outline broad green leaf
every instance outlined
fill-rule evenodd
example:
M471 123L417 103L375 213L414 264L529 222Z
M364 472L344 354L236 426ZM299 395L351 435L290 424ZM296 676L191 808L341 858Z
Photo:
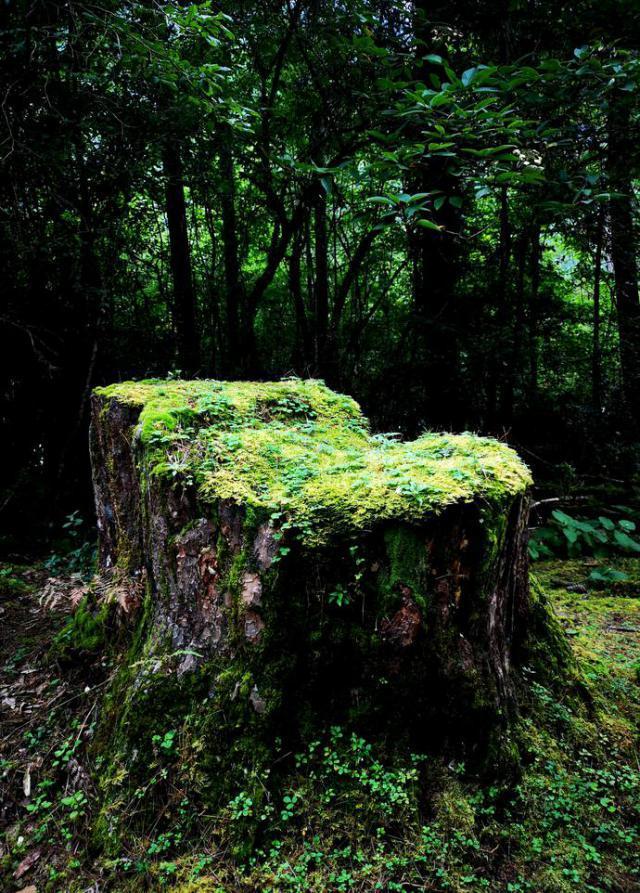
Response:
M442 231L443 227L438 225L433 221L428 219L423 218L417 221L416 220L416 225L423 227L423 228L440 232Z
M640 543L639 543L627 534L619 530L616 530L613 535L616 542L623 550L639 553L640 551Z

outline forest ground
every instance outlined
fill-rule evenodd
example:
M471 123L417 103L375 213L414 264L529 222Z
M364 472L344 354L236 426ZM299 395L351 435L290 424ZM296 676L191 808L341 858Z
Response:
M183 893L228 893L253 890L292 891L438 890L555 893L570 891L630 893L640 886L639 836L640 788L637 736L640 713L640 559L623 560L627 581L594 589L584 584L596 562L584 560L538 562L533 570L572 646L591 706L582 712L571 698L531 680L520 731L525 756L521 776L500 786L469 777L462 765L430 763L420 770L422 795L416 794L416 769L395 766L382 769L368 743L333 728L323 746L314 746L296 762L290 787L269 815L258 846L248 857L240 844L252 808L241 791L215 826L191 820L187 798L172 802L170 819L159 814L155 831L123 839L121 852L105 855L96 847L93 815L95 754L90 749L102 692L114 669L98 650L82 664L62 664L52 657L52 646L86 588L79 576L53 576L46 566L0 565L0 701L3 709L0 737L0 890L58 893L179 889ZM159 744L170 752L173 737ZM429 794L425 805L424 778Z

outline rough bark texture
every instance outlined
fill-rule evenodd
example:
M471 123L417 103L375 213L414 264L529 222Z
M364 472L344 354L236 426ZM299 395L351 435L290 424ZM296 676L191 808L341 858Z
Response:
M152 474L135 427L141 409L101 395L93 395L91 449L100 540L100 562L105 573L146 584L146 596L129 623L135 627L134 669L115 708L115 723L131 737L145 712L137 696L142 692L153 708L163 702L153 692L175 684L171 705L188 680L196 680L213 715L225 716L216 723L219 742L235 738L250 728L269 742L276 736L295 739L324 723L350 720L418 746L479 754L484 761L501 759L508 744L508 724L514 710L513 667L526 625L529 601L525 540L528 509L526 490L491 506L482 500L453 505L419 524L385 521L357 535L312 548L277 532L247 507L227 499L203 499L192 482ZM286 558L279 557L286 542Z

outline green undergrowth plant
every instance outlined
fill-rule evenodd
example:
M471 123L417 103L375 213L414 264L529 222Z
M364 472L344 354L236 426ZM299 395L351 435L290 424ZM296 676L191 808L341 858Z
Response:
M202 700L210 695L206 680L161 704L157 687L149 695L155 710L145 714L142 700L126 722L139 722L143 750L138 761L100 747L100 725L85 703L66 727L53 724L30 730L25 745L40 766L24 818L15 831L3 863L7 878L36 847L48 856L37 883L44 893L81 893L96 875L103 879L105 893L250 893L337 893L426 890L459 893L631 893L640 882L640 776L635 755L635 733L640 701L634 694L637 639L611 647L617 633L608 625L634 627L634 603L609 593L577 598L553 585L563 563L545 569L534 589L540 612L551 598L558 615L548 620L559 637L573 630L561 660L573 660L575 680L592 688L591 702L566 685L566 666L544 666L544 656L533 654L519 697L520 713L514 729L521 758L519 773L503 779L480 780L463 761L409 751L396 740L372 739L348 725L332 726L289 751L259 752L259 742L250 735L230 740L237 769L215 795L205 779L222 770L206 763L208 740L200 720ZM251 679L229 679L223 685L251 687ZM89 770L79 786L77 765ZM149 664L148 672L162 676L162 668Z
M24 580L20 574L21 567L13 564L2 564L0 567L0 594L4 597L10 597L19 596L29 592L32 586Z
M84 597L63 627L55 637L51 654L54 658L66 660L76 660L81 655L94 655L104 648L107 642L109 623L113 613L112 605L105 601L97 604L90 594Z
M575 648L570 649L562 627L568 628L564 614L549 614L548 598L554 594L547 577L534 585L532 624L547 623L558 643L553 664L546 655L532 653L519 695L520 715L513 730L522 760L517 775L489 782L478 778L459 760L452 762L369 739L348 726L333 727L301 746L297 753L245 760L245 768L216 808L186 796L190 760L207 745L197 734L191 758L187 741L191 722L156 733L152 742L155 785L174 791L175 799L151 801L163 815L148 834L137 836L131 824L125 840L137 840L135 852L124 857L111 854L127 890L148 889L226 893L259 889L268 893L337 893L423 890L516 893L614 893L635 889L640 879L640 779L632 741L632 712L625 706L633 684L632 656L624 664L614 651L607 663L584 650L598 643L600 612L615 606L598 595L589 600ZM239 745L248 757L257 744L247 736ZM177 802L185 802L188 819L177 811ZM149 795L146 789L138 801L142 809Z
M384 749L343 728L334 727L295 756L282 784L275 786L270 772L254 776L228 802L201 838L202 850L190 851L179 821L175 820L174 831L160 831L137 856L129 855L115 863L135 891L143 881L151 890L174 889L182 893L201 890L223 893L256 889L269 893L347 893L354 891L499 891L503 893L586 893L631 890L640 877L638 821L640 814L640 775L614 738L540 684L532 684L530 704L518 727L526 759L517 782L484 784L468 774L463 763L447 763L422 755L390 756Z
M572 516L558 509L553 511L548 522L532 531L529 543L530 556L534 560L556 557L565 557L592 556L598 559L605 559L620 555L640 555L640 539L637 534L637 524L634 511L626 506L615 506L608 513L589 518ZM624 579L613 570L605 572L599 570L594 578L594 582L613 582Z
M78 511L74 511L65 518L60 535L56 539L55 548L44 563L45 568L52 574L56 575L67 574L76 574L85 579L89 579L94 575L96 564L96 554L95 531L91 531L88 524L82 517Z

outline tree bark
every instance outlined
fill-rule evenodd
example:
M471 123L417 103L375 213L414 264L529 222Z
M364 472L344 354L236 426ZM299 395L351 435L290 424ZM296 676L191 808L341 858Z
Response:
M621 194L609 202L609 212L611 232L611 256L614 274L624 400L636 434L640 423L640 304L638 282L635 230L633 216L633 188L630 162L636 149L635 138L631 129L631 104L627 96L613 91L611 98L608 124L609 138L607 169L610 191Z
M226 310L226 331L227 341L226 364L230 373L235 373L242 367L240 343L240 321L244 299L240 274L237 219L235 203L235 175L230 144L230 128L224 128L220 149L222 232L224 259Z
M604 230L604 208L601 208L598 214L595 238L594 272L593 295L593 323L592 346L592 404L595 411L600 412L602 404L602 379L601 356L601 315L600 302L602 271L602 261Z
M327 371L328 359L326 355L329 323L328 246L327 231L326 196L325 190L320 187L314 210L315 266L315 289L314 293L315 315L315 364L320 377L324 377Z
M538 348L537 344L538 334L538 317L539 311L538 307L540 283L541 244L541 232L539 224L535 224L532 229L531 242L530 271L531 282L530 286L529 319L529 400L535 404L538 393Z
M145 452L134 432L141 407L94 395L91 444L102 569L130 608L129 622L141 624L138 638L145 666L156 662L164 670L132 685L126 698L149 697L150 688L204 672L211 663L227 678L251 678L251 688L243 694L254 733L295 739L304 723L340 722L356 710L369 727L407 736L415 746L461 754L475 761L499 760L509 722L516 712L514 677L526 633L529 608L526 541L528 502L526 491L488 506L484 501L455 504L417 525L383 520L356 539L348 535L320 548L303 547L293 538L276 538L271 522L254 519L245 506L219 498L205 504L188 480L167 480L150 472ZM355 547L359 558L357 597L349 605L337 605L330 597L350 578ZM285 542L289 553L276 567L274 560ZM234 687L223 697L238 698Z
M459 403L459 355L455 295L459 266L458 250L455 236L460 226L460 211L447 199L459 196L459 184L446 157L431 157L422 164L411 187L418 193L430 193L446 199L439 209L434 208L433 219L441 228L441 232L417 227L411 235L410 248L414 268L413 283L413 297L415 317L414 336L417 342L417 352L421 378L424 384L424 405L418 409L427 424L455 429L462 419ZM430 17L432 10L427 0L415 0L414 4L417 47L413 76L427 84L434 67L423 59L428 47L437 46Z
M178 362L184 374L191 375L197 371L199 364L199 341L197 333L196 310L196 301L192 277L191 258L188 234L182 163L179 148L171 139L164 144L163 159L165 179L166 209L170 243L171 268L173 283L173 313Z

